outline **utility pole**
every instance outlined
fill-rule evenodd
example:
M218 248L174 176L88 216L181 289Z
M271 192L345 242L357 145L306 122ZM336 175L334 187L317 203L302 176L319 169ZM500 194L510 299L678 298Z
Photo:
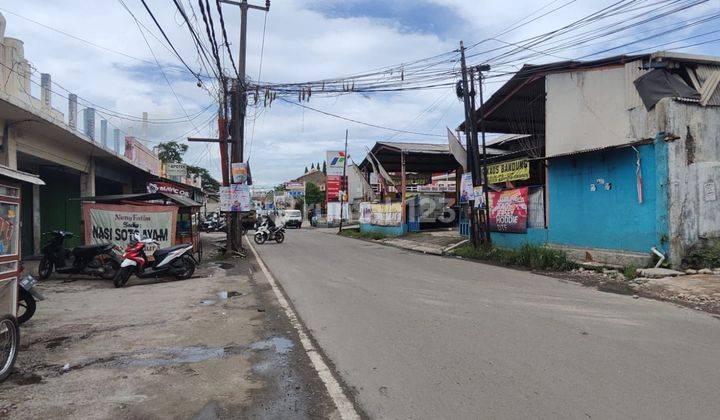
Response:
M483 98L483 73L490 70L490 65L481 65L476 67L478 74L479 95L480 103L480 125L482 140L482 173L484 197L485 204L484 206L485 244L489 246L492 242L491 238L489 216L490 216L489 201L489 193L487 167L487 155L485 133L485 124L484 111L482 108L484 103ZM477 136L475 140L477 143Z
M466 65L465 50L462 40L460 43L462 83L462 94L465 111L465 126L468 166L471 173L473 186L477 185L479 180L477 178L478 173L476 156L478 149L474 134L475 132L474 109L471 103L468 79L468 70ZM470 209L470 230L471 242L476 249L479 245L476 211L473 203L469 203Z
M249 4L246 0L239 1L225 0L220 0L220 2L233 5L240 7L241 13L240 43L238 61L238 79L233 87L231 95L232 117L233 122L232 127L233 130L231 134L233 146L231 154L231 163L239 163L243 162L244 134L244 127L247 103L246 86L247 20L247 15L248 9L254 9L268 12L270 7L270 0L266 0L264 7ZM233 252L242 252L242 225L241 227L242 220L240 212L232 212L230 222L228 226L229 231L228 240L228 248Z
M343 189L340 195L340 220L338 233L341 233L343 225L343 210L344 196L349 186L349 183L346 184L346 171L348 156L347 152L348 146L348 136L350 130L346 129L344 152L345 156L343 168L342 183Z

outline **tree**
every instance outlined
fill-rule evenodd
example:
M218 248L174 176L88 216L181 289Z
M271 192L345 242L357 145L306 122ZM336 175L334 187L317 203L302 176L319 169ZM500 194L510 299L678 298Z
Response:
M159 151L158 154L159 159L164 163L183 163L183 155L187 152L188 148L188 144L181 144L174 141L162 143L161 142L158 146Z
M295 201L295 204L294 209L302 211L304 208L304 201L302 197L298 197Z
M208 192L219 192L220 183L212 177L207 169L200 167L188 165L187 170L189 175L198 175L201 177L201 181L202 189Z
M320 204L324 203L325 199L325 192L320 191L320 188L316 184L312 182L307 182L305 190L305 201L309 207L316 204Z
M307 166L305 166L304 173L308 173L309 171Z
M311 163L311 169L315 169L314 163Z
M323 161L322 170L323 174L327 174L327 170L326 163L327 162Z

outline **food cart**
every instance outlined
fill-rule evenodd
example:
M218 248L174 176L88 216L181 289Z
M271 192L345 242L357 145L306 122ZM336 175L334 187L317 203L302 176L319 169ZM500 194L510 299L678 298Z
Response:
M87 197L82 197L86 244L100 242L110 242L123 248L131 239L129 233L138 232L142 235L152 236L160 242L162 247L188 243L192 243L196 258L200 261L202 257L202 246L199 225L202 204L182 195L159 192L149 193L129 194ZM111 217L95 216L103 212L108 213Z
M19 239L20 227L20 182L25 182L37 185L44 185L44 182L34 175L11 169L5 166L0 165L0 382L8 376L16 358L19 348L19 329L17 321L18 295L18 283L20 256L20 243Z

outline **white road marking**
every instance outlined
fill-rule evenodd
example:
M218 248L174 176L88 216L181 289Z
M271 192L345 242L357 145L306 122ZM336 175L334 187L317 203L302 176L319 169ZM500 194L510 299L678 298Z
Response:
M279 303L297 332L301 342L317 373L334 403L342 419L345 420L360 419L360 417L352 404L345 394L342 388L335 378L319 352L315 348L307 333L305 331L297 315L288 302L278 286L276 281L267 268L265 264L248 238L248 243L261 269L271 286Z

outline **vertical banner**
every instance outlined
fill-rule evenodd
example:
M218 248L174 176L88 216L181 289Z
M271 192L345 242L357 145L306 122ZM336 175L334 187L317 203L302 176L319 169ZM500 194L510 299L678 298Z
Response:
M251 198L250 187L246 185L233 184L229 187L220 187L219 191L220 201L219 210L222 212L233 212L250 211L252 202Z
M326 175L342 176L345 162L345 153L342 151L326 151Z
M528 187L515 189L498 192L489 192L490 208L490 216L489 221L491 230L499 232L522 233L527 233L528 201Z
M359 205L359 213L360 211L359 219L359 223L367 224L371 223L372 208L372 204L369 202L361 202Z
M249 169L247 163L241 162L243 163L231 163L232 183L237 184L243 184L247 183L248 179Z
M460 202L466 203L473 199L474 194L473 191L472 172L467 172L462 174L461 180L460 191Z
M326 194L328 202L340 201L340 192L342 189L342 175L327 175L326 180Z

